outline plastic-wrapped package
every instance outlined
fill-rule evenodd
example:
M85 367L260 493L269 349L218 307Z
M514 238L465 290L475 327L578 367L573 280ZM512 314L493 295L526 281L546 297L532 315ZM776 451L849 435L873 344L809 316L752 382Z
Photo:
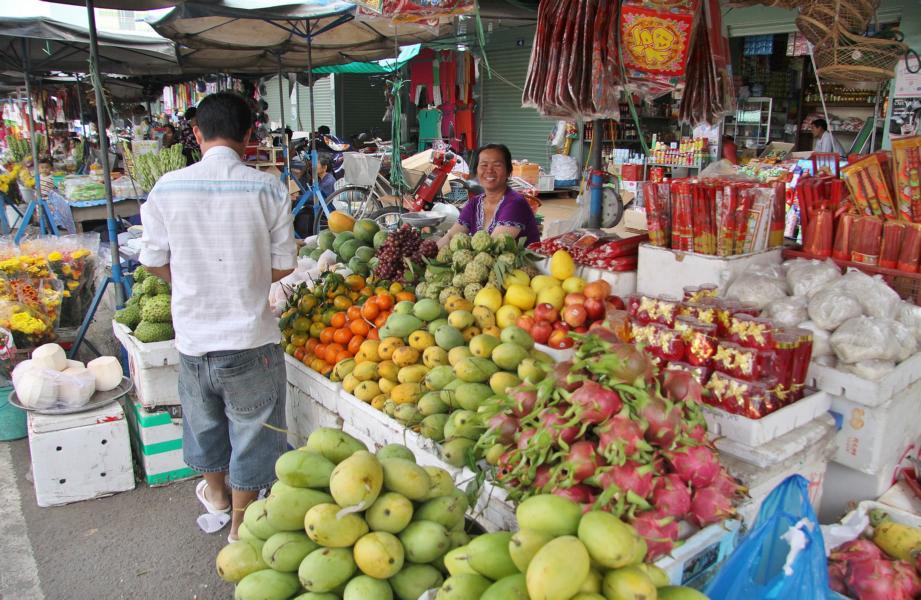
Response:
M799 328L807 329L813 332L813 344L812 355L814 359L825 356L834 356L834 351L830 344L830 336L829 332L823 329L811 321L806 321L799 324Z
M13 370L12 379L18 398L23 405L40 410L54 407L77 408L86 404L95 392L96 383L94 374L88 370L75 370L58 371L40 367L28 360L21 363Z
M899 341L895 337L892 321L866 316L860 316L846 321L830 336L830 343L840 361L844 363L853 363L872 360L897 360L903 351Z
M899 306L898 321L910 330L918 341L921 342L921 307L903 301Z
M837 357L833 354L816 357L813 359L815 363L824 366L833 368L837 368L838 362Z
M786 271L786 280L793 296L803 296L810 297L826 284L834 282L841 278L840 268L831 260L822 261L816 260L797 259L783 264Z
M805 296L795 296L776 300L770 303L764 310L764 314L772 320L778 327L796 328L801 323L809 318L807 310L808 301Z
M809 301L808 308L809 318L819 327L828 331L834 331L843 323L848 320L863 315L863 308L858 300L853 295L833 284L824 287L815 293Z
M785 279L768 274L750 272L737 277L730 285L726 293L727 298L739 300L744 303L755 306L762 311L767 305L776 300L787 298L787 288Z
M833 285L839 289L844 290L862 305L864 313L870 316L889 319L897 319L897 312L901 301L897 293L883 281L880 276L872 277L858 270L850 270Z
M913 355L918 350L918 343L912 331L900 322L889 320L889 325L893 335L893 338L899 346L899 352L895 360L898 362L904 361Z
M841 364L840 369L854 374L861 378L876 381L880 379L895 369L895 362L888 360L869 360L851 364Z

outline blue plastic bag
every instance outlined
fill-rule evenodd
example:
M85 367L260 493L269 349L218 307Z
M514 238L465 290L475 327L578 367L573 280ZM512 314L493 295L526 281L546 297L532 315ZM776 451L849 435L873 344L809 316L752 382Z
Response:
M753 528L722 567L705 592L711 600L765 600L798 599L822 600L840 597L829 588L827 563L821 530L808 496L808 481L801 476L795 475L787 478L772 491L762 505Z

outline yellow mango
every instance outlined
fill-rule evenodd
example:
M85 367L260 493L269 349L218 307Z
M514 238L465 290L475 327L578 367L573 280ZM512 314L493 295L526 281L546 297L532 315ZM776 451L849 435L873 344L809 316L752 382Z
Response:
M386 360L379 363L378 370L380 377L396 381L399 368L392 360Z
M399 383L421 383L428 372L428 368L423 365L412 365L401 368L398 374L398 379Z
M397 349L403 346L403 342L401 338L393 337L388 337L381 341L378 347L378 357L382 360L390 360Z
M398 348L393 352L392 357L393 362L399 367L404 367L414 365L419 362L420 356L419 350L407 346L403 346Z
M393 388L390 393L391 399L397 404L416 403L423 394L423 389L420 383L401 383Z
M434 335L424 330L414 331L409 337L408 340L410 347L421 352L434 345L435 341Z
M388 378L381 378L378 383L381 393L385 394L389 394L393 389L393 388L397 386L399 382Z

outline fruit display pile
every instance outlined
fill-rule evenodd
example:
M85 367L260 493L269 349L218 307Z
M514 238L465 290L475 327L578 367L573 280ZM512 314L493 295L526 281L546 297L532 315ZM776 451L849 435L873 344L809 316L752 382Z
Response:
M418 230L411 228L407 225L403 225L395 231L388 235L385 240L378 248L373 275L376 279L403 282L416 282L417 274L422 271L425 260L434 258L437 253L437 246L435 241L431 239L423 240Z
M435 596L435 600L473 599L494 600L543 599L617 600L624 599L699 600L707 597L693 589L669 585L669 577L661 568L643 562L647 545L631 526L609 513L600 511L585 511L572 501L553 495L538 495L524 501L517 507L516 516L520 529L516 533L504 532L490 533L473 538L467 545L451 550L443 559L449 576Z
M387 238L386 232L382 232L374 221L366 219L356 221L347 215L334 211L330 216L328 229L321 231L315 238L306 242L298 254L318 260L325 251L335 252L337 259L353 273L367 278L376 264L375 257L377 248L381 247Z
M496 465L496 479L517 501L536 493L553 493L569 498L586 508L598 508L628 520L647 542L649 560L668 554L679 538L679 523L686 520L701 527L734 517L733 501L743 490L720 464L717 453L709 442L701 409L701 386L686 372L666 371L661 374L637 347L617 342L613 332L598 328L578 345L574 359L556 364L551 374L539 383L528 382L512 389L489 409L489 430L477 444L486 447L487 460Z
M166 281L147 272L141 265L133 273L134 284L131 296L127 301L125 307L115 313L114 320L129 327L134 335L140 342L147 343L171 340L176 336L172 327L171 304L171 287Z
M633 591L651 597L695 600L701 596L688 588L671 587L663 570L644 564L645 544L633 528L607 512L591 511L583 515L580 505L553 495L536 496L519 505L516 515L521 528L517 533L498 532L479 535L467 532L467 499L443 468L418 466L411 451L400 445L388 445L372 455L360 441L336 429L319 428L310 435L304 447L282 454L275 466L278 479L267 498L253 502L246 510L239 532L240 540L225 546L215 558L218 576L235 584L235 600L393 600L417 600L430 593L440 600L564 599L587 593L587 598L628 598Z
M909 600L921 596L921 530L894 521L884 512L874 508L869 514L873 533L868 537L861 537L837 547L829 554L829 582L832 589L839 593L858 600Z

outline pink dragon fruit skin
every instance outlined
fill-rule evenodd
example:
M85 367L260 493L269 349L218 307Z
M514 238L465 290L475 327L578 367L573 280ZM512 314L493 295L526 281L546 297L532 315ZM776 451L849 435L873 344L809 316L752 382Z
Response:
M885 560L864 559L851 561L847 564L847 575L845 580L850 596L862 600L912 600L897 585L897 571L893 566L892 562Z
M673 452L670 456L670 461L676 473L680 476L682 480L690 484L695 488L702 488L711 485L720 473L721 467L715 451L704 445L689 447Z
M665 515L674 517L680 520L685 518L691 510L691 494L685 482L674 473L657 478L651 501L656 510Z
M678 521L673 518L662 515L654 511L646 511L635 515L631 523L641 537L645 539L647 546L646 561L650 562L662 556L668 555L674 547L679 535L679 528Z
M693 495L691 503L690 520L701 527L711 524L720 522L735 515L731 500L715 487L705 487L696 490Z
M906 598L915 598L921 595L921 578L912 564L900 560L892 561L892 565L896 572L896 587L904 594Z

